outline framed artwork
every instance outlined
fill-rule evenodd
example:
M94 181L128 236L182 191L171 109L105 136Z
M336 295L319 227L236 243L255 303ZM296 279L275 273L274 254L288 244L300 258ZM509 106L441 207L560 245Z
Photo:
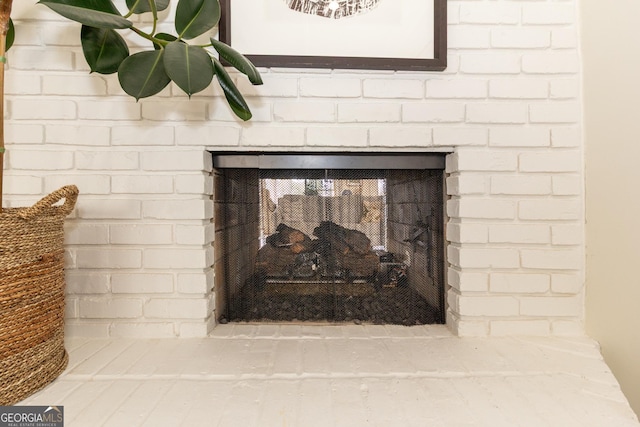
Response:
M219 30L220 39L245 55L258 67L271 67L392 70L430 71L441 71L446 68L447 36L446 0L221 0L222 14Z

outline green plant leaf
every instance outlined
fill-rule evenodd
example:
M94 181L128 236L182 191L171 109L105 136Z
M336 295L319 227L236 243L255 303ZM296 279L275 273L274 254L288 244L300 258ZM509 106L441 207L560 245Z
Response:
M259 85L263 84L260 74L254 65L244 56L226 44L213 38L210 39L210 40L214 49L216 50L222 59L223 59L239 71L246 75L251 83L255 85Z
M132 27L132 22L124 18L110 0L42 0L37 2L48 7L57 13L69 19L92 27L101 28L123 29Z
M212 58L216 75L222 89L229 105L235 114L240 118L245 121L249 120L252 116L249 107L222 64L219 60Z
M171 34L165 33L158 33L154 35L154 38L161 40L167 41L168 42L172 42L177 40L177 37ZM153 45L154 45L154 49L161 49L164 47L154 42Z
M137 100L157 94L169 84L170 80L165 71L163 60L164 50L156 50L136 53L130 56L123 61L118 71L118 75L121 86L125 92Z
M204 33L217 25L221 15L220 5L218 0L179 0L176 10L175 23L176 30L179 35L179 38L190 39L194 38Z
M161 11L166 9L170 5L170 0L126 0L126 5L132 12L136 14L140 14L153 11L152 3L155 3L155 11Z
M96 72L102 74L111 74L117 72L118 68L124 59L129 56L129 49L124 39L113 29L108 29L96 28L83 25L81 31L81 42L84 56L92 72Z
M166 46L163 60L167 75L189 96L193 94L201 91L208 87L212 80L214 75L214 70L211 58L207 52L202 47L192 46L180 41L174 41Z
M15 38L15 28L12 20L10 17L9 22L9 27L7 31L5 46L5 52L9 50L12 46L14 42Z
M111 0L42 0L37 3L47 4L46 3L58 4L63 5L96 11L119 15L121 15L116 7Z

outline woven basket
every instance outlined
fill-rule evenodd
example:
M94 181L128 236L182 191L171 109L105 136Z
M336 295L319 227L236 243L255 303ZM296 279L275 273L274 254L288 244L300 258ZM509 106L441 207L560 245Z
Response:
M29 208L6 208L0 214L0 405L10 405L20 401L42 388L58 377L67 366L68 356L64 347L64 290L65 286L64 271L63 228L64 220L74 208L78 194L77 186L67 186L53 192ZM65 203L59 207L53 204L63 199Z

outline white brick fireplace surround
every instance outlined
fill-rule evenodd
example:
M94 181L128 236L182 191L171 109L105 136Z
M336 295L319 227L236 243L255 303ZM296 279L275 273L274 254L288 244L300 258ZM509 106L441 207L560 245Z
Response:
M261 69L265 84L255 89L240 76L236 78L255 116L248 124L234 119L219 90L213 87L189 100L172 86L159 96L135 102L121 91L116 76L89 75L79 43L79 26L65 22L34 1L21 0L13 5L17 31L16 46L10 51L6 85L7 96L6 131L8 150L5 189L7 206L26 206L62 185L77 184L81 192L77 208L67 223L67 334L79 337L204 337L215 327L214 246L211 152L449 152L447 163L447 325L458 335L582 335L584 263L583 153L576 0L554 1L448 1L449 64L445 72L334 71L317 69Z

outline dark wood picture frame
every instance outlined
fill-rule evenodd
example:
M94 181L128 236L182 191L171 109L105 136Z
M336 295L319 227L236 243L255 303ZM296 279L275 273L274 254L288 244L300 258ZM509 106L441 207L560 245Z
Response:
M404 71L441 71L445 69L447 64L447 0L433 0L434 5L433 40L433 58L412 58L335 56L266 55L247 52L245 48L242 53L258 67L311 68L389 70ZM219 39L233 47L233 41L231 37L231 15L233 11L231 6L232 0L220 0L222 14L219 26Z

